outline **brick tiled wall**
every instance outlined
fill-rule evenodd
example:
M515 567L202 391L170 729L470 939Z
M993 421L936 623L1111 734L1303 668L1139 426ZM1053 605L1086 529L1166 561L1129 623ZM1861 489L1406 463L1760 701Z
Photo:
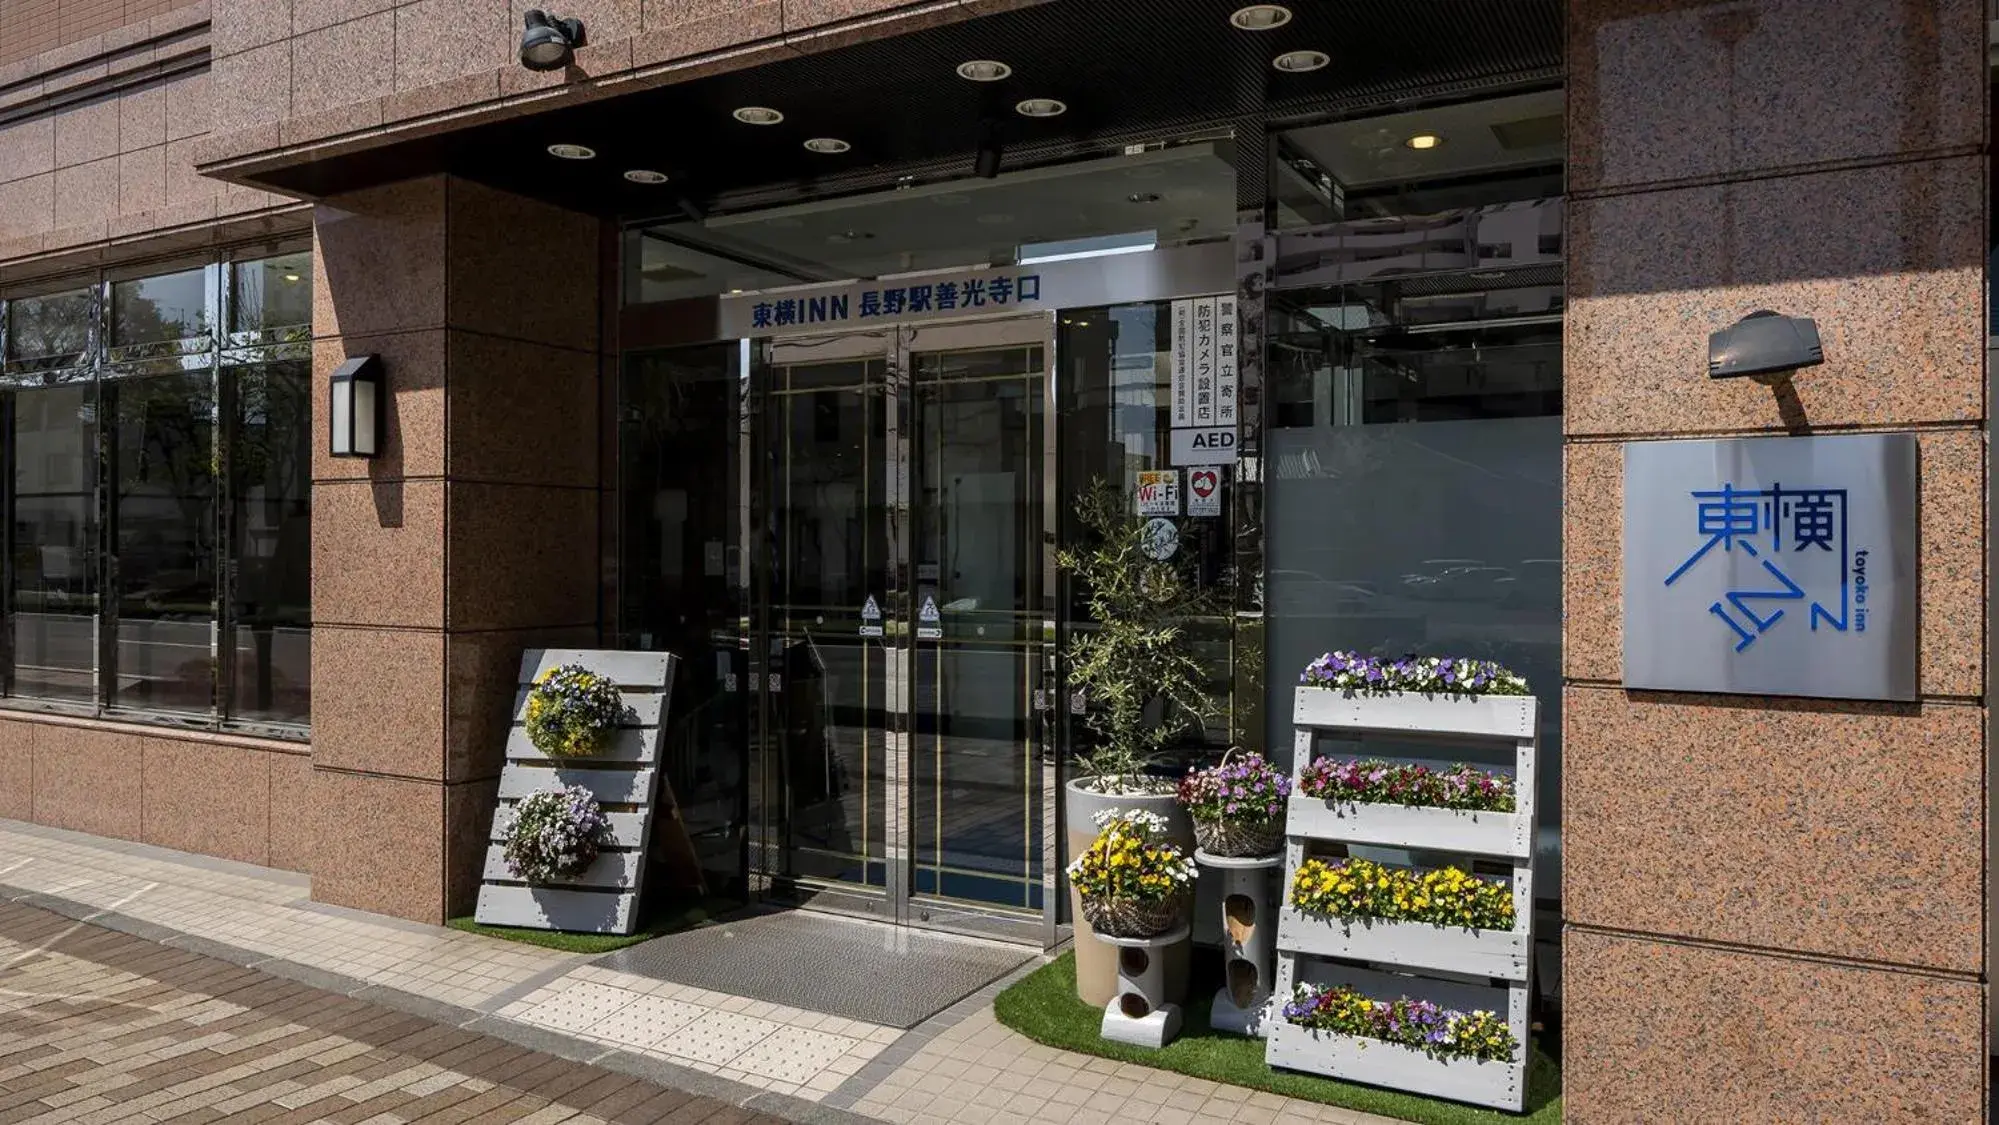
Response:
M0 64L10 63L140 21L189 4L191 0L0 0Z

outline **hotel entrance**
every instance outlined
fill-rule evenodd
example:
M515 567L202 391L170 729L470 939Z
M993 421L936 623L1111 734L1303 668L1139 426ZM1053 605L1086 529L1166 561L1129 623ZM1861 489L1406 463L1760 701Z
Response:
M753 572L770 662L755 700L765 723L752 780L762 815L752 827L763 880L775 895L897 920L982 928L1041 930L1049 837L1042 823L1054 786L1048 723L1053 673L1052 412L1050 408L1053 317L1038 316L762 341L750 377L769 543Z

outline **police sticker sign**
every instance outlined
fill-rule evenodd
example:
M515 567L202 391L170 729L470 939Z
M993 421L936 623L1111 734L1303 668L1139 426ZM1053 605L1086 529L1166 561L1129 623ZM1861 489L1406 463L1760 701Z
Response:
M1632 443L1625 444L1623 682L1627 688L1903 701L1916 698L1917 437L1907 433Z

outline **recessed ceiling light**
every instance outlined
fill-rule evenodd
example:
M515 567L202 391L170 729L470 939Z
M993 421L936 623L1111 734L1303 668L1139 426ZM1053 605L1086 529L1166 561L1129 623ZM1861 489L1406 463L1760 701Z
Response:
M1330 57L1324 52L1313 50L1301 50L1283 53L1273 60L1273 67L1280 71L1291 73L1301 73L1319 70L1329 65Z
M841 139L828 137L810 138L803 142L803 147L812 152L823 154L838 154L848 152L852 147L850 143Z
M1012 75L1012 68L1007 64L994 60L969 60L956 66L956 73L962 78L977 82L994 82L1003 80Z
M597 154L594 150L586 146L575 144L558 143L547 146L548 153L558 158L570 160L586 160L595 158Z
M1066 112L1068 107L1060 100L1049 98L1029 98L1016 103L1016 111L1024 116L1039 118L1054 117Z
M1423 133L1410 136L1404 143L1408 148L1416 150L1426 150L1436 148L1441 142L1441 138L1435 134Z
M623 173L623 177L630 182L641 184L654 185L668 182L669 177L665 174L654 170L632 169Z
M288 283L297 283L300 279L300 275L296 272L287 272L282 275L282 279Z
M1158 202L1161 198L1161 194L1154 192L1138 192L1127 196L1128 202L1136 204L1144 204Z
M1273 4L1254 4L1235 11L1230 18L1231 24L1240 29L1251 31L1262 31L1277 28L1291 21L1293 13L1284 6Z
M784 115L776 109L758 106L746 106L735 109L732 114L735 119L746 124L759 125L776 125L784 120Z

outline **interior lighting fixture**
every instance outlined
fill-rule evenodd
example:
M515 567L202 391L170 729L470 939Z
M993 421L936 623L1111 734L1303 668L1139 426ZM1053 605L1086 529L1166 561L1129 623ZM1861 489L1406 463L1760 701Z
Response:
M738 121L747 124L763 126L769 126L781 123L784 119L783 113L773 108L758 106L746 106L735 109L731 115Z
M1008 64L994 60L970 60L959 64L956 68L956 72L961 78L976 82L996 82L1008 78L1014 72Z
M583 145L566 143L558 143L547 146L547 150L549 154L558 158L568 160L587 160L595 158L597 154L595 150Z
M1281 72L1292 73L1303 73L1319 70L1330 64L1330 57L1326 53L1315 50L1297 50L1278 55L1273 61L1273 67Z
M851 150L851 144L843 139L828 137L819 137L809 139L803 142L803 147L814 153L831 155L845 153Z
M1268 31L1291 22L1292 12L1282 5L1270 4L1254 4L1239 9L1230 16L1230 23L1240 29L1250 31Z
M1065 113L1068 107L1064 102L1051 98L1031 98L1022 100L1016 104L1016 111L1023 116L1034 118L1051 118Z
M668 182L669 178L666 174L654 170L640 169L632 169L623 173L623 178L634 183L648 185L656 185Z
M519 50L519 60L525 68L535 71L550 71L562 69L573 61L575 48L586 45L585 27L581 20L552 17L542 9L529 9L524 16L524 27Z
M294 271L287 271L282 276L282 280L288 283L296 283L301 279L301 275Z
M1409 137L1404 143L1408 148L1420 151L1434 149L1441 143L1441 139L1438 135L1427 133L1420 133Z

